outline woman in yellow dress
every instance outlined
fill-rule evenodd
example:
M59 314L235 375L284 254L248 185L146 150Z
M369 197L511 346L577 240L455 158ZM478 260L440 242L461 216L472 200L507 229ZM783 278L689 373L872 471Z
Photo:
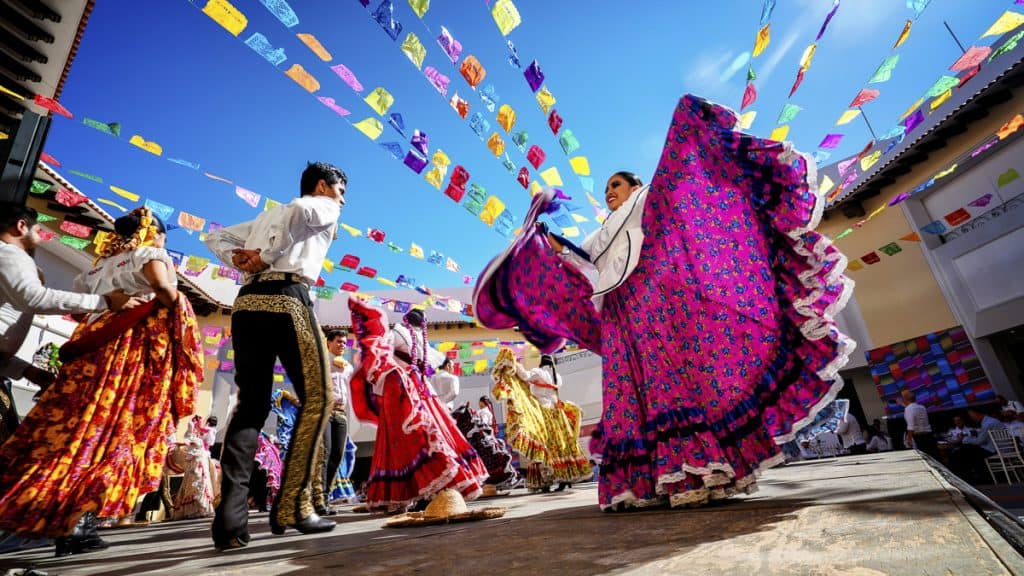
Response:
M492 395L499 400L505 400L507 405L506 432L510 446L518 452L527 464L527 488L533 491L548 491L553 482L558 482L559 490L572 483L589 478L592 474L587 459L578 443L581 415L579 407L558 397L561 380L550 356L543 357L541 367L528 371L516 361L510 350L501 349L491 375L495 383Z

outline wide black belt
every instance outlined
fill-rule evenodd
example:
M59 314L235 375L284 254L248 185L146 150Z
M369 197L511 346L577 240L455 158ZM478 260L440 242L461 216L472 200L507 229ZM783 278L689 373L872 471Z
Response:
M308 282L300 274L281 272L264 272L250 276L247 280L246 284L269 282L283 282L300 283L308 285Z

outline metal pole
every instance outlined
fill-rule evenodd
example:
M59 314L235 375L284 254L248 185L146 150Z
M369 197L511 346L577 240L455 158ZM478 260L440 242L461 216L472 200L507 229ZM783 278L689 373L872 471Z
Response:
M869 130L874 140L877 141L878 139L866 115L861 106L857 106L859 111L860 109L861 115Z
M967 51L964 46L959 40L953 31L948 23L944 20L944 24L947 30L964 54Z

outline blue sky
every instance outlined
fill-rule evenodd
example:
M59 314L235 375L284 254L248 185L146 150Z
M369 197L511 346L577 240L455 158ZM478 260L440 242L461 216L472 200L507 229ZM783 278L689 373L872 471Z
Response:
M354 71L367 92L381 85L391 92L406 124L406 139L387 127L377 142L397 141L405 150L414 127L429 134L431 154L438 146L521 219L530 197L398 48L407 31L415 32L427 48L426 62L452 78L449 96L456 89L503 134L516 167L528 165L432 39L443 24L487 69L486 79L518 113L516 128L525 128L548 155L543 168L556 165L586 217L594 217L520 70L507 64L507 48L483 0L434 0L421 25L405 0L395 1L395 16L405 30L392 42L357 0L290 0L300 24L288 29L257 0L233 0L248 19L248 27L236 39L187 0L152 2L105 0L96 4L61 100L76 115L74 120L56 118L45 149L63 163L63 173L87 194L135 205L108 192L111 184L225 225L254 217L257 212L236 197L232 186L202 176L205 170L281 202L298 194L298 177L307 160L331 161L349 173L349 192L341 221L363 229L376 226L406 250L412 242L455 258L465 274L475 275L508 241L435 189L282 73L296 62L320 80L318 95L333 97L358 120L376 114L328 68L340 62ZM535 58L540 62L561 117L583 144L577 154L588 156L600 197L604 180L615 170L630 169L648 179L654 170L675 100L690 91L738 109L745 81L745 67L730 78L722 73L742 52L751 50L761 12L761 0L605 2L522 0L516 3L524 21L511 35L524 67ZM811 153L886 55L911 13L903 0L843 0L792 103L804 108L792 123L789 139ZM1005 10L1013 8L1011 0L933 0L899 51L901 58L890 82L873 85L883 94L864 108L879 135L894 124L901 113L961 54L942 24L945 19L967 47ZM771 45L754 63L759 94L752 133L767 137L786 98L802 53L832 5L831 0L781 0L771 19ZM329 255L334 262L351 252L392 280L402 273L437 289L461 284L461 276L342 232ZM287 60L276 69L241 42L257 31L286 52ZM855 154L871 137L859 118L841 130L847 135L832 161ZM190 254L210 256L197 236L172 230L168 247ZM325 64L295 37L296 33L313 33L333 55ZM384 286L338 270L324 276L331 287L349 281L369 290ZM81 124L82 116L123 125L119 140ZM162 159L127 144L133 133L162 145ZM201 163L199 173L166 161L171 156ZM67 173L70 168L103 177L102 185Z

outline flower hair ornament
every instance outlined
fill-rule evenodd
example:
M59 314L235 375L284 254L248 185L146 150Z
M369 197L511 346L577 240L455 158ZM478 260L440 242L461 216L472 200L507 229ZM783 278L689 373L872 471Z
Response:
M151 245L156 237L162 230L161 224L153 215L148 207L143 206L132 211L125 217L136 216L139 223L134 232L126 236L118 232L112 233L105 233L102 238L97 238L96 252L98 256L95 261L135 250L141 247ZM117 225L115 220L115 230Z

